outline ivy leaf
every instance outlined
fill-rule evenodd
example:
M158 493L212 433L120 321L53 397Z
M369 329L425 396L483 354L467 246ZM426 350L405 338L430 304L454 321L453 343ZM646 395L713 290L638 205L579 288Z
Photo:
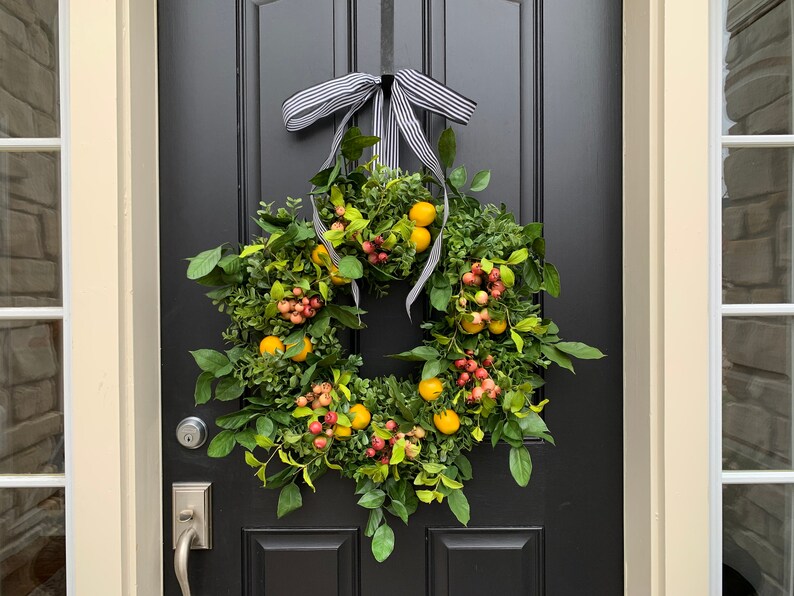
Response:
M471 186L469 190L472 192L479 192L486 189L489 184L491 175L490 170L484 170L477 173L473 178Z
M393 550L394 546L394 534L391 528L385 523L378 528L373 536L372 545L372 553L377 562L383 562L389 557Z
M216 377L219 377L229 373L232 369L232 365L229 359L223 354L211 349L202 349L190 352L198 366L204 371L211 373Z
M599 359L606 356L599 349L592 347L580 342L559 342L553 345L559 350L580 359Z
M462 525L467 526L470 519L470 507L467 499L462 490L458 489L452 491L447 498L448 505L451 511Z
M574 372L573 366L569 356L556 348L554 345L541 345L541 352L550 360L559 366Z
M532 468L531 456L525 446L520 447L512 447L509 456L509 466L512 475L518 485L524 487L528 485L531 476Z
M227 456L232 450L235 444L235 435L234 431L228 430L224 430L217 434L212 440L208 446L207 450L207 454L209 457L218 458Z
M349 255L342 258L339 262L339 274L343 277L354 279L360 279L363 275L363 267L360 261L354 256Z
M544 286L547 293L554 297L558 297L560 294L560 283L559 274L555 266L548 262L544 264L543 275Z
M200 253L194 257L188 259L189 263L187 270L187 278L191 280L196 280L207 275L212 271L222 258L222 251L223 247L221 246Z
M224 377L218 383L215 390L215 399L221 401L230 401L238 398L244 393L244 387L238 380L233 377Z
M449 180L452 185L453 186L458 189L462 187L466 182L468 175L467 171L465 166L459 166L450 173Z
M439 156L442 164L445 169L451 168L455 160L456 154L456 141L454 131L450 128L446 128L441 134L438 143Z
M371 509L365 529L365 536L372 537L383 520L383 511L381 508Z
M214 378L214 374L205 371L200 374L197 379L194 393L195 403L197 405L205 404L211 399L211 383Z
M366 493L359 499L358 504L362 507L369 509L375 509L380 507L384 502L386 496L385 492L379 489L372 489Z
M298 509L302 506L302 499L299 487L293 482L288 484L281 490L278 501L277 510L277 516L279 519L292 512Z

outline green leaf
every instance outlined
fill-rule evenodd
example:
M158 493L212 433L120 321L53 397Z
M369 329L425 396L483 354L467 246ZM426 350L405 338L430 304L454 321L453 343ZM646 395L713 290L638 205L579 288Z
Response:
M385 492L379 489L373 489L364 494L358 501L359 506L369 509L379 508L384 502L386 496Z
M350 161L355 161L359 159L363 153L363 149L374 145L379 141L379 137L373 136L363 136L357 127L351 127L346 134L341 143L341 151L343 156Z
M454 131L450 128L446 128L441 134L438 143L439 156L442 164L445 169L451 168L454 163L456 155L456 141Z
M543 273L543 280L545 289L548 294L554 297L558 297L560 294L560 283L559 274L555 266L548 262L544 264Z
M438 474L447 468L446 466L439 463L427 462L422 464L423 469L429 474Z
M226 355L211 349L201 349L190 352L197 364L203 371L212 373L215 377L219 377L229 373L232 369L232 365Z
M478 426L472 430L472 436L475 440L479 442L483 440L484 436L484 431Z
M328 284L322 281L321 280L318 284L319 290L322 297L324 301L328 301L328 290L329 292Z
M277 516L279 519L292 512L298 509L302 506L302 499L299 487L293 482L283 487L279 496L277 508Z
M244 426L254 415L250 410L245 409L240 411L227 414L216 418L216 425L224 429L236 430Z
M246 464L252 467L259 467L264 464L258 460L251 452L247 451L245 453L245 458Z
M549 430L544 420L534 411L530 410L525 417L517 419L524 437L540 437L554 444L554 440L549 433Z
M301 339L297 341L285 344L289 346L286 350L284 354L284 358L291 358L301 353L305 346L304 342L301 335ZM301 334L304 332L301 329Z
M211 397L211 383L215 376L210 372L204 371L197 377L194 393L195 404L198 405L207 403Z
M542 345L541 350L542 354L559 366L574 372L573 366L569 356L562 352L552 345Z
M501 278L506 288L510 288L514 286L515 282L515 276L513 271L506 265L501 265L500 270Z
M559 342L553 345L559 350L580 359L599 359L605 357L605 356L599 349L580 342Z
M248 450L251 451L258 445L255 439L255 434L253 430L249 428L247 428L236 432L235 437L234 436L236 442L241 445Z
M234 431L228 430L224 430L217 434L212 440L208 446L207 451L207 455L210 457L217 458L224 457L231 452L235 444L235 435Z
M446 475L442 474L441 477L442 483L447 487L451 489L461 489L463 486L463 484L446 476Z
M221 401L230 401L238 398L244 393L244 387L238 380L233 377L223 377L218 383L215 390L215 399Z
M373 536L372 543L372 552L375 559L379 562L383 562L389 557L393 550L394 546L394 534L392 529L385 523L378 528Z
M519 447L512 447L510 452L509 461L510 472L518 485L524 487L528 485L531 476L532 468L531 456L525 446Z
M467 526L470 519L470 507L468 501L463 492L464 491L458 489L451 492L447 498L448 505L451 511L462 525Z
M482 259L481 260L481 267L485 273L489 273L492 271L494 264L489 259L485 258L484 258Z
M473 476L472 467L470 462L467 457L462 454L459 454L454 461L460 472L461 478L464 480L470 480Z
M426 361L422 371L422 380L430 379L430 378L438 376L440 373L448 368L449 362L445 359L441 359L437 360L430 360Z
M189 259L189 264L187 270L187 277L191 280L196 280L209 274L219 262L222 257L223 246L220 246L213 249L201 252L196 256Z
M328 312L329 316L337 320L345 326L354 329L361 329L365 327L359 320L356 313L363 314L365 313L362 311L358 311L352 307L342 306L334 304L326 304L323 308L323 310Z
M438 359L440 355L436 349L430 346L423 345L412 349L412 350L389 356L395 359L407 361L425 361Z
M262 250L265 248L265 244L257 244L255 245L249 245L244 247L239 256L240 259L245 258Z
M456 188L460 189L466 182L468 175L465 166L459 166L452 171L449 176L450 183Z
M447 310L452 294L452 288L445 276L446 285L440 287L436 286L432 287L430 291L430 304L437 310L444 312Z
M473 178L471 186L469 190L472 192L479 192L485 189L489 185L491 174L490 170L484 170L477 173Z
M523 319L517 323L512 326L517 331L525 333L534 331L536 327L540 326L541 320L539 317L533 315Z
M524 346L524 341L522 337L515 331L512 328L510 331L511 338L515 344L518 352L522 354Z
M430 503L435 500L435 496L434 491L428 490L418 490L415 494L419 500L425 503Z
M365 536L372 537L383 520L383 511L381 508L371 509L365 529Z
M395 465L402 462L405 458L405 441L406 440L402 439L394 445L392 450L392 454L389 461L390 465Z
M363 267L360 261L354 256L344 256L339 262L339 274L340 276L352 279L360 279L363 275Z
M308 467L304 467L302 471L302 476L305 483L311 488L313 492L316 492L316 489L313 483L309 472Z
M285 297L286 291L283 285L279 281L275 281L272 285L270 291L270 295L273 300L278 301Z
M269 437L265 435L259 434L255 434L254 438L256 445L265 449L269 449L275 446L275 442Z
M405 505L402 501L396 500L391 500L390 507L393 513L403 521L407 526L409 514Z

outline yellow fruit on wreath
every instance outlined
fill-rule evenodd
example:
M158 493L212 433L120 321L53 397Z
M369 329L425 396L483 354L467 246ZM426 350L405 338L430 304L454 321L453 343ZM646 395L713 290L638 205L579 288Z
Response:
M433 421L436 428L442 433L447 435L451 435L457 432L460 427L460 419L456 412L450 409L448 409L440 413L434 414Z
M481 332L485 327L485 322L476 323L463 319L460 324L464 331L470 334L475 334Z
M330 269L330 277L332 284L338 286L348 284L351 280L347 278L335 275L338 271L338 267L334 266Z
M367 408L361 404L354 404L350 409L350 413L355 415L352 419L351 424L352 428L358 430L363 430L368 426L371 420L371 414Z
M440 396L443 390L443 385L440 379L434 377L420 381L418 388L421 397L426 401L434 401Z
M417 253L422 253L429 247L431 240L430 232L425 228L417 225L412 232L410 239L415 245Z
M350 437L352 433L351 427L342 426L338 424L334 426L333 433L336 438L343 440Z
M320 266L326 265L322 258L322 255L325 255L330 262L330 256L325 246L319 243L312 251L311 256L311 261Z
M265 337L260 343L259 348L260 354L264 354L266 352L272 355L275 355L276 350L285 351L285 347L281 339L276 336L271 335Z
M417 226L426 227L433 223L436 217L436 210L434 205L425 201L418 202L412 206L409 212L409 219L415 222Z
M500 321L496 320L492 320L488 326L489 331L493 334L498 335L504 333L507 327L507 323L505 319Z
M313 348L311 341L305 336L303 339L304 346L303 350L299 353L291 357L291 360L298 362L304 362L310 352L312 354ZM286 347L288 349L296 344L290 344Z

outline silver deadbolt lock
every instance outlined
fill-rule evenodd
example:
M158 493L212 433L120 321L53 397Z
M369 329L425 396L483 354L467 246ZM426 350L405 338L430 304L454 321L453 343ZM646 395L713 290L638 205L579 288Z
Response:
M208 434L208 430L206 424L200 418L191 416L184 419L178 424L176 431L176 436L179 443L184 447L190 449L195 449L201 447L206 441Z

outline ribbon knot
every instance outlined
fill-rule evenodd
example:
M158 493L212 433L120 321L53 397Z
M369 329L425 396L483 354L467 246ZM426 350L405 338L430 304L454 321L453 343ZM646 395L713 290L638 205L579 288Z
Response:
M444 208L441 228L418 280L406 299L406 309L410 319L410 308L434 270L440 258L443 232L448 217L449 201L442 167L427 141L412 106L416 106L461 124L467 124L477 104L432 78L413 69L402 69L395 73L392 81L364 73L352 73L315 85L297 93L283 102L282 111L287 131L298 131L341 109L348 108L334 134L330 153L320 170L326 169L334 162L348 123L354 114L371 99L373 100L373 134L381 140L372 148L380 163L395 170L399 165L399 146L400 132L409 147L440 183L443 193ZM327 249L334 263L339 264L339 255L323 235L328 230L320 218L312 196L313 223L318 236ZM390 102L387 118L383 116L384 86L390 86ZM354 280L351 287L355 303L359 304L359 290Z

